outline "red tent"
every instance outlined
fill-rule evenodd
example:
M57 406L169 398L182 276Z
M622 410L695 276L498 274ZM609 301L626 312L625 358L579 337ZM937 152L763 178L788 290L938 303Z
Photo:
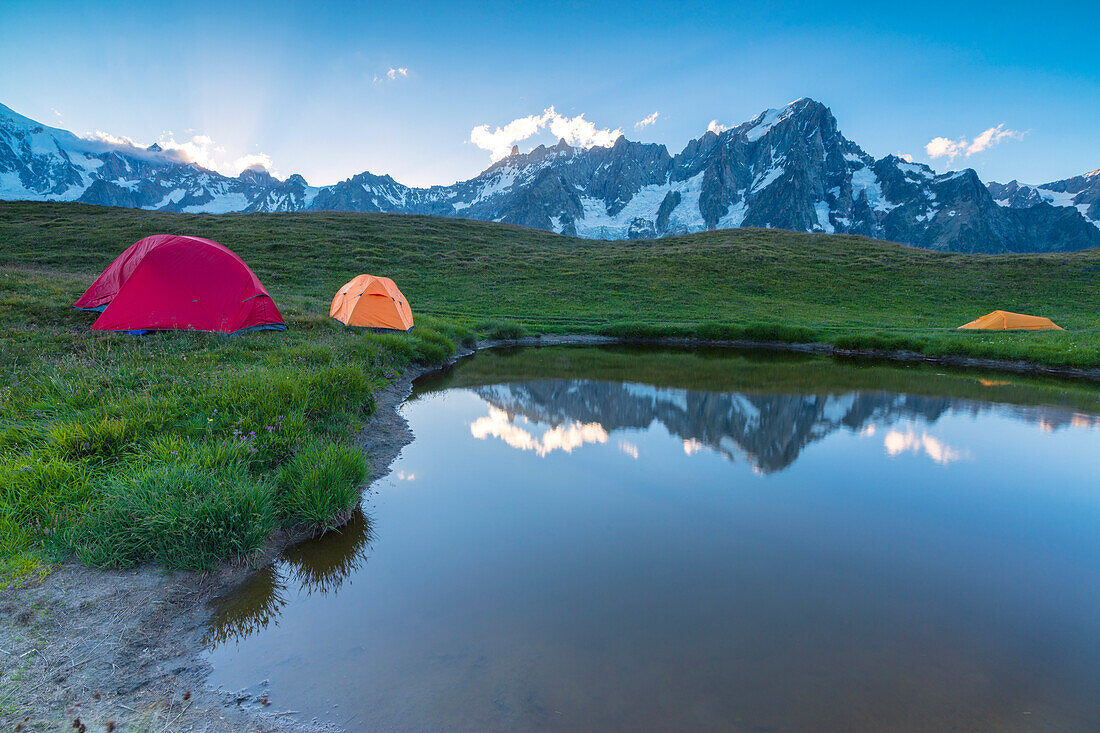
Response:
M95 281L75 304L76 308L102 311L91 329L104 331L135 330L186 329L230 333L261 329L285 329L284 320L255 274L236 254L217 242L192 236L154 235L138 241L121 254Z

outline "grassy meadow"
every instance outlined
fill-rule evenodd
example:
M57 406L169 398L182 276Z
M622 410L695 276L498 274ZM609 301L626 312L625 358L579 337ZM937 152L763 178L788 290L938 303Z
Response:
M0 217L0 577L24 580L66 556L109 568L156 560L170 567L203 568L256 550L277 527L325 527L340 521L355 502L366 466L349 441L372 406L371 396L412 362L438 362L476 336L501 337L554 332L829 342L848 347L899 348L1083 367L1100 367L1100 251L1050 255L971 256L936 253L850 236L809 235L770 230L730 230L651 241L615 242L581 240L500 224L413 216L346 214L179 215L69 204L2 202ZM226 336L196 333L154 333L141 337L88 331L97 314L72 310L70 304L124 248L145 235L170 232L213 238L234 250L255 270L288 321L289 331ZM326 316L336 288L360 271L393 276L413 306L418 325L411 335L375 334L346 329ZM997 308L1049 316L1068 331L1027 333L957 332L954 327Z

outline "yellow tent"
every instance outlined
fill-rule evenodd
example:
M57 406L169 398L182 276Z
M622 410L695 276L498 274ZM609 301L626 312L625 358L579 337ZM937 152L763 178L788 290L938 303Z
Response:
M1065 330L1053 323L1049 318L997 310L957 328L961 329L992 330Z
M330 316L346 325L407 331L413 327L413 317L409 304L395 283L390 278L361 274L350 281L341 288L334 297L330 310Z

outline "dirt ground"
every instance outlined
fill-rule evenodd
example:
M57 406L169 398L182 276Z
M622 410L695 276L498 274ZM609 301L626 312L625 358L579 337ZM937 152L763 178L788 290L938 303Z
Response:
M273 561L282 549L305 537L282 532L271 539L266 550L247 565L231 564L214 573L167 572L152 566L129 571L97 571L72 562L58 567L41 582L24 588L0 590L0 730L242 731L336 731L338 726L317 720L302 720L268 696L263 684L253 689L231 691L210 689L206 683L210 670L202 656L202 638L211 614L211 602L242 582L257 568ZM389 473L392 462L414 436L398 410L411 391L412 380L435 368L412 368L376 396L377 406L357 440L371 461L370 483ZM931 359L901 354L858 353L862 355L1057 374L1097 379L1098 373L1047 369L970 359ZM545 337L509 342L547 345L568 343L599 344L616 341L599 337ZM791 345L789 349L840 354L817 345ZM661 342L694 345L693 339L670 339ZM486 341L478 349L501 344ZM455 359L473 352L464 349Z

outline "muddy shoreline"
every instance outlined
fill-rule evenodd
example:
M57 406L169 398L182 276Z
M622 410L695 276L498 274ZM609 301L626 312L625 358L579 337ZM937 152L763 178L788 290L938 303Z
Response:
M0 591L0 726L30 730L70 729L77 717L91 730L103 730L108 721L173 730L336 731L338 724L300 719L269 696L262 685L241 692L207 688L209 669L202 656L202 639L211 610L210 602L240 584L257 568L272 562L283 549L306 538L304 533L278 532L249 564L229 564L213 573L171 572L153 566L127 571L98 571L70 562L55 568L43 582L25 588ZM479 343L472 349L462 348L444 364L410 367L399 378L375 395L376 408L355 440L369 457L370 468L365 491L389 472L394 459L414 437L399 408L411 392L414 379L445 368L476 350L500 346L601 345L628 343L691 347L712 346L791 351L844 357L885 359L1100 381L1100 369L1086 370L965 357L931 357L917 353L839 350L826 344L782 344L736 341L720 342L683 338L639 339L555 335Z

